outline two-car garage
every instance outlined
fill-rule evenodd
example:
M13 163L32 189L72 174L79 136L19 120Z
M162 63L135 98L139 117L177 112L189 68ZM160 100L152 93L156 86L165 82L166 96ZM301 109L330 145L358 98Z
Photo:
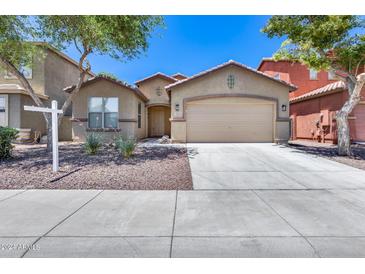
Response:
M273 128L275 114L274 103L272 102L248 98L224 98L219 98L200 100L187 103L185 112L186 114L187 142L273 142L274 138L274 126Z
M286 142L289 138L289 91L296 88L292 85L241 64L234 61L230 61L221 65L170 85L165 88L170 93L171 107L171 137L174 142Z

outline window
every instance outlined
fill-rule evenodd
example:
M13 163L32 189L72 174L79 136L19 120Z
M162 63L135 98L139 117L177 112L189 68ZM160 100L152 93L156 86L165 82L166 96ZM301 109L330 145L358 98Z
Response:
M156 92L157 96L161 96L162 94L162 89L160 86L156 88Z
M90 97L89 102L88 110L88 114L89 128L118 128L118 97Z
M317 74L318 74L316 70L312 69L310 69L309 74L310 81L311 80L317 80Z
M331 80L336 80L336 72L334 70L330 70L329 72L328 70L328 79Z
M138 128L141 128L142 110L142 105L140 101L138 104L138 117L137 122Z
M235 79L234 75L230 74L229 76L228 74L227 81L227 86L231 89L233 89L235 84Z
M32 66L30 65L26 66L21 66L19 70L23 74L26 79L32 79ZM5 78L9 79L13 79L16 78L11 72L7 71L6 72Z
M7 95L0 95L0 126L8 126L7 109L7 99L8 99Z

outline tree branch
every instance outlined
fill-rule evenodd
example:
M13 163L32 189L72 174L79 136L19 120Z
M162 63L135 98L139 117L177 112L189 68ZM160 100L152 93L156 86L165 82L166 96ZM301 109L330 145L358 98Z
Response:
M365 57L361 58L356 67L355 74L356 75L358 75L358 73L360 66L365 59Z
M66 99L61 109L62 109L62 114L58 115L59 125L62 123L62 119L64 116L68 108L71 104L74 97L79 91L81 87L85 80L86 76L89 72L91 68L89 62L87 61L87 57L90 52L91 52L90 48L85 48L84 46L84 51L81 56L79 60L79 72L80 70L79 80L77 84ZM87 65L85 69L83 64L86 60L87 64Z
M17 78L21 85L33 100L39 108L40 107L45 107L43 103L39 97L36 94L29 82L19 70L11 63L5 58L4 57L0 55L0 63L12 74ZM42 112L47 124L49 123L49 115L46 113Z

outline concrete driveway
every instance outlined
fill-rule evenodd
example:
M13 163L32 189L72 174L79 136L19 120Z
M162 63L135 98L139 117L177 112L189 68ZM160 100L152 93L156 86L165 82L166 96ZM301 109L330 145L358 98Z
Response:
M365 257L365 172L340 164L284 147L270 144L192 144L188 146L195 191L127 191L73 190L0 190L0 257Z

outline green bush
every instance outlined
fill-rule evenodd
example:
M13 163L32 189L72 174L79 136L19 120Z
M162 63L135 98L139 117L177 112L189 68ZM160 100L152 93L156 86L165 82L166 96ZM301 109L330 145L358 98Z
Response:
M135 139L126 139L120 136L116 139L115 144L116 148L119 152L124 158L128 158L132 156L134 152L137 145L137 143Z
M101 135L93 132L91 133L90 133L86 136L86 140L84 146L84 148L87 154L94 155L97 153L101 146L102 146L103 142Z
M11 143L13 141L17 138L18 132L16 129L8 127L0 127L0 159L5 159L11 157L13 146Z

